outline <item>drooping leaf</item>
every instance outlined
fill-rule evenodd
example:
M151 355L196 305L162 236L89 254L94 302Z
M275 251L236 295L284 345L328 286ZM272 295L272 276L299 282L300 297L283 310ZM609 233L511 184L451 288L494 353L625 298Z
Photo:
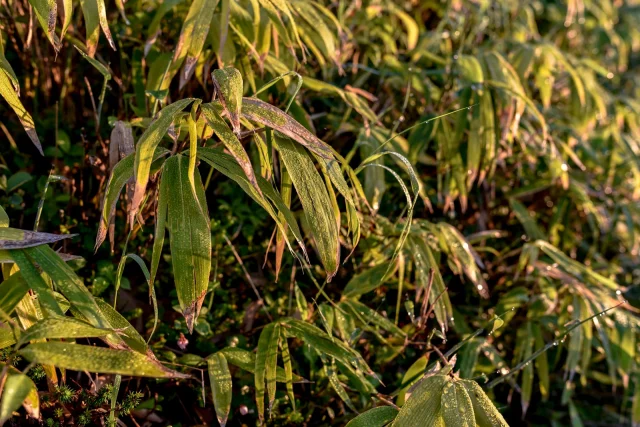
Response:
M36 386L28 376L21 373L12 373L7 375L6 379L4 383L3 392L0 398L0 425L4 424L8 419L12 417L12 413L22 405L29 406L30 410L29 412L33 415L39 414L39 401Z
M303 145L311 151L318 155L327 159L333 159L333 155L330 147L297 122L287 114L275 107L258 99L245 97L242 101L242 115L249 120L255 122L265 125L285 135Z
M191 4L183 25L174 53L172 63L172 70L167 77L169 81L184 63L184 67L180 77L180 82L179 87L182 88L193 73L197 61L204 46L211 24L213 14L219 0L194 0Z
M212 398L216 412L218 421L221 427L225 426L227 421L232 399L232 381L226 358L222 353L218 352L207 357L207 367L212 390Z
M106 14L106 8L104 0L81 0L80 2L83 12L86 31L86 41L87 53L90 57L94 57L97 47L101 28L110 45L113 50L116 50L115 44L111 35Z
M262 422L264 419L264 407L265 381L266 379L270 411L275 398L276 376L278 346L280 335L280 325L277 323L271 323L264 328L260 335L255 362L255 374L256 402L258 410L258 416Z
M444 422L446 426L461 427L475 427L476 425L473 406L470 398L464 386L458 382L450 382L445 385L441 400L442 411Z
M56 0L29 0L29 2L33 8L37 19L56 52L60 50L60 40L56 34L55 31L57 16L57 4Z
M220 139L242 168L250 183L256 190L262 197L262 193L259 186L252 166L248 156L244 148L234 133L230 130L225 122L221 118L213 104L203 104L202 107L203 114L206 119L208 124ZM237 113L235 119L239 121ZM229 95L232 99L234 95ZM240 95L239 100L242 100ZM239 130L239 122L238 127Z
M27 134L40 153L40 154L44 155L41 144L36 131L33 119L21 102L16 91L13 83L8 74L4 70L0 70L0 95L16 113Z
M193 98L188 98L173 103L162 109L157 118L149 126L140 138L136 147L134 167L135 181L135 189L133 198L131 203L130 224L133 225L133 219L140 207L147 185L156 148L166 133L178 114L194 100Z
M328 282L335 275L339 266L340 253L339 238L339 232L329 196L325 184L315 168L311 159L302 147L287 139L277 139L277 147L292 180L294 186L302 204L304 213L313 235L316 248L326 272Z
M255 363L256 357L254 353L235 347L227 347L219 351L224 355L227 360L227 362L244 370L250 373L255 373ZM285 372L281 367L277 367L276 378L276 382L287 383L287 378ZM293 382L304 382L303 378L293 373Z
M508 426L503 417L480 386L475 381L469 380L460 380L461 383L467 391L472 403L476 424L480 427L504 427Z
M118 162L112 170L108 180L102 203L102 212L100 219L96 240L95 251L103 243L106 237L109 226L115 214L116 205L121 192L123 188L134 176L134 170L135 154L129 154ZM153 156L152 162L169 153L165 148L157 148Z
M168 210L167 221L170 233L170 243L174 276L179 303L188 327L191 332L198 316L208 287L211 264L211 245L210 224L203 185L200 176L196 173L195 182L196 190L195 195L191 189L188 177L188 169L189 159L181 155L177 155L170 158L165 162L162 180L166 180L168 191Z
M294 216L270 183L260 176L256 176L257 182L262 192L265 197L261 197L255 190L238 164L231 156L220 151L204 147L198 150L198 156L229 178L233 180L255 201L266 210L282 231L290 230L296 239L306 257L306 251L303 242L302 236ZM280 221L279 216L274 209L271 203L273 203L285 220L285 225Z
M445 426L442 414L441 398L445 385L452 380L444 375L432 375L421 380L412 387L410 395L394 420L392 425L395 427L406 427L418 425L441 426Z
M236 68L230 67L219 69L212 71L212 77L217 95L223 108L224 112L231 122L234 134L238 135L240 131L240 114L242 106L243 84L242 76Z

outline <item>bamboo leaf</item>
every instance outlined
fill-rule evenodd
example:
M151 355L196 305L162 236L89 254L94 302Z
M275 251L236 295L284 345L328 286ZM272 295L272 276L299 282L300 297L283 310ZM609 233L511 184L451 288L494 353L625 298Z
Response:
M188 329L192 331L195 321L199 314L208 286L211 263L211 244L210 225L203 185L199 175L195 176L196 194L191 191L188 176L188 158L177 154L165 161L163 177L168 188L168 211L167 220L169 228L173 271L179 303L187 324Z
M56 0L29 0L37 19L56 52L60 51L60 40L55 33L56 22L57 18L57 5Z
M242 116L251 121L256 122L269 127L285 135L303 145L311 151L316 154L327 159L333 159L333 155L330 147L297 122L290 116L277 108L256 98L248 98L244 97L242 101Z
M9 249L15 249L28 248L41 245L50 244L62 240L75 237L77 235L67 234L54 234L39 232L18 229L7 227L0 227L0 250Z
M357 368L363 368L367 372L370 370L358 354L350 349L343 343L334 339L315 326L295 319L286 319L281 325L288 336L295 337L310 345L316 350L334 358L346 364L350 364Z
M112 170L110 174L102 200L102 212L98 228L95 247L96 251L105 240L109 226L114 216L117 202L124 187L134 176L134 170L135 154L129 154L118 162ZM170 152L163 148L156 148L152 161L154 161L168 154Z
M303 252L306 258L306 253L301 234L294 215L283 201L281 197L274 189L270 183L260 176L256 176L257 181L262 193L266 197L261 197L250 183L247 177L233 157L218 150L203 147L198 150L198 156L217 170L229 178L233 180L255 201L264 209L269 213L285 236L286 240L286 229L290 229ZM271 203L275 206L286 221L283 223L274 209ZM288 240L285 241L289 244Z
M158 145L179 113L196 99L188 98L176 102L162 109L157 118L150 125L140 138L136 148L134 167L135 183L134 195L131 204L130 221L130 225L133 225L133 220L140 207L146 189L155 152Z
M373 408L359 415L348 422L346 427L383 427L392 422L399 412L395 407L388 406L379 407Z
M502 416L482 389L475 381L469 380L460 380L462 384L467 391L472 403L476 422L479 427L507 427L508 425Z
M293 372L292 368L291 357L286 337L284 330L280 329L280 336L279 341L281 349L281 355L283 362L286 381L286 387L289 398L293 407L293 411L296 412L296 406L295 397L293 389Z
M208 356L207 361L208 372L212 390L212 398L216 412L218 421L221 427L225 427L228 417L232 400L232 380L225 355L219 352Z
M280 325L277 323L271 323L264 328L260 335L255 362L255 376L256 400L258 411L258 415L261 422L264 420L264 401L265 379L267 384L267 391L269 402L269 410L271 411L272 406L275 399L276 377L278 346L280 335Z
M44 343L33 343L20 350L19 354L31 362L52 364L57 367L72 370L145 377L164 378L189 378L189 376L169 369L147 356L131 350L122 350L58 342L46 342Z
M227 347L219 351L225 356L225 357L229 363L242 369L250 373L255 373L255 364L256 357L254 353L235 347ZM287 383L285 371L281 367L277 367L276 374L276 382ZM304 379L293 373L293 382L304 382Z
M29 406L30 410L29 412L33 415L39 414L39 401L36 386L28 376L21 373L12 373L7 375L4 385L0 403L0 425L4 424L8 419L12 417L12 413L22 405Z
M41 144L36 131L33 119L21 102L10 77L4 70L0 70L0 95L16 113L27 134L42 156L44 155Z
M441 397L444 387L451 380L443 375L433 375L425 378L413 386L411 393L407 400L400 410L392 425L395 427L405 427L420 425L427 425L431 426L444 425L444 421L442 416Z
M16 307L29 290L29 286L19 271L10 276L0 284L0 315L4 316L8 316L12 314Z
M59 317L49 317L38 321L24 332L20 337L21 342L35 341L42 339L86 338L99 337L105 336L114 332L108 329L102 329L94 327L82 321L76 319L65 317Z
M111 35L108 25L104 0L81 0L80 2L83 12L86 31L86 44L88 57L89 56L93 58L96 52L101 28L110 45L113 50L116 50L115 44Z
M236 68L230 67L228 68L213 70L212 77L216 91L222 105L224 112L231 122L234 134L238 135L240 131L240 114L242 106L243 82L240 72Z
M259 195L263 196L259 186L252 166L248 156L244 148L238 139L220 116L212 104L203 104L202 107L203 114L209 126L213 129L215 133L220 139L242 168L250 183L256 190ZM239 124L238 113L226 112L231 118L235 114L235 120L238 120L237 131L234 128L234 132L239 132ZM229 94L230 99L235 97L231 94ZM235 102L241 99L241 94ZM237 109L239 114L239 104ZM227 103L231 104L231 100ZM220 91L223 89L216 89Z
M35 267L33 259L22 250L11 251L11 256L18 266L24 279L37 294L41 308L49 314L62 316L64 314L60 307L52 290L43 279Z
M402 383L403 387L398 393L396 402L397 406L402 406L406 400L405 396L407 392L411 387L414 384L421 378L427 366L429 359L428 353L416 360L409 368L406 372L403 377Z
M91 325L101 328L106 328L110 327L107 321L101 316L100 311L92 295L84 285L82 281L68 265L61 259L59 255L46 245L30 248L24 250L42 269L53 281L58 289L69 301L86 319Z
M444 421L446 426L459 427L476 427L476 424L472 402L464 386L458 382L451 382L445 385L441 399L441 403Z
M339 232L329 195L322 179L316 170L310 157L301 146L295 144L287 138L276 139L278 149L302 204L304 213L311 230L319 256L327 274L327 281L331 281L331 279L336 273L339 266L340 253L339 238Z

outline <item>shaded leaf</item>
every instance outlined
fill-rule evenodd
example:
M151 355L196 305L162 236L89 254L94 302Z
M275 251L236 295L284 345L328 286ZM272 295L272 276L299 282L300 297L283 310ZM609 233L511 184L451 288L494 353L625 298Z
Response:
M212 397L217 416L218 421L221 427L225 426L227 421L232 399L232 381L226 358L223 353L216 353L211 355L207 358L208 372L212 390Z

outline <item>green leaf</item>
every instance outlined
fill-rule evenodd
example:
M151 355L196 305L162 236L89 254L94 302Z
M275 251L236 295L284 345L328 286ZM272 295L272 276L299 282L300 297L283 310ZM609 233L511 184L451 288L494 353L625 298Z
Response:
M441 404L444 422L446 426L459 427L475 427L476 425L473 406L470 398L464 386L458 382L450 382L445 385L441 400Z
M29 0L29 2L33 8L37 19L49 40L57 53L60 49L61 45L60 40L55 33L55 29L57 16L57 5L56 0Z
M208 287L211 264L211 244L210 225L203 185L198 173L195 178L196 194L191 190L188 175L188 169L189 159L181 155L177 155L170 158L165 162L163 176L168 188L168 222L170 233L170 243L174 276L179 303L187 324L189 331L193 331L193 326L199 314Z
M16 307L29 290L29 286L22 275L22 273L18 271L10 276L0 284L0 314L5 321L7 319L4 317L12 314Z
M316 169L308 153L300 146L285 138L276 138L277 146L303 207L304 213L311 230L319 256L327 274L327 281L331 280L338 270L340 257L339 232L335 216L326 186Z
M130 223L133 226L133 219L138 211L142 202L149 178L151 167L157 147L173 122L181 111L196 99L188 98L176 102L167 106L161 110L157 118L149 126L140 138L136 147L135 160L134 164L135 186L134 195L131 202Z
M242 168L249 181L261 197L262 193L256 179L255 173L248 156L243 146L234 133L239 131L239 121L238 122L238 131L232 132L216 110L214 104L202 104L202 110L203 114L209 125L220 139ZM237 114L236 115L236 120L239 120ZM240 94L239 100L242 99ZM239 113L239 105L238 110Z
M78 371L100 372L106 374L115 374L157 378L190 378L189 376L166 368L157 361L152 359L147 356L131 350L120 350L108 348L58 342L44 342L31 344L17 352L30 362L51 364L57 367Z
M332 358L330 362L325 355L321 354L321 358L323 362L323 369L328 379L331 386L341 399L352 411L357 412L357 411L353 403L344 387L340 381L338 377L338 373L335 362Z
M171 73L167 77L169 81L172 78L184 62L184 67L180 77L180 81L179 88L182 89L186 82L192 75L197 61L205 44L210 27L213 14L219 0L194 0L191 4L189 10L182 27L181 31L173 57Z
M80 2L84 17L86 32L86 44L88 57L94 57L99 39L101 28L110 45L113 50L116 50L116 48L110 32L107 20L106 11L104 0L81 0Z
M361 295L367 293L376 289L383 284L390 265L388 262L384 262L373 267L365 269L362 273L353 276L346 285L342 293L345 297L352 297Z
M0 70L0 95L16 113L27 134L42 156L44 155L41 144L36 131L33 119L21 102L10 77L4 70Z
M8 419L12 417L12 413L19 408L23 404L30 407L29 411L32 415L39 414L39 401L36 386L28 376L21 373L12 373L7 375L0 402L0 425L4 424Z
M260 335L255 362L255 376L256 400L258 411L258 415L261 422L264 420L264 401L265 379L267 384L267 389L269 401L269 410L271 410L275 398L278 345L280 337L280 325L277 323L271 323L264 328Z
M360 318L365 324L371 324L381 328L396 337L405 337L406 333L391 321L374 310L373 310L361 302L352 300L347 300L340 304L341 307L347 306L356 317Z
M423 379L413 386L410 391L410 395L405 403L401 408L393 423L393 427L407 427L420 425L429 426L436 426L445 425L442 415L441 400L441 396L445 385L451 381L449 377L442 375L432 375Z
M229 119L232 125L233 131L236 135L240 133L240 114L242 106L243 84L242 76L238 70L232 67L212 71L212 77L217 95L226 115Z
M256 176L257 181L262 193L266 197L262 197L255 190L238 164L230 155L226 154L221 151L204 147L198 148L198 156L217 170L229 178L235 181L248 195L269 213L285 236L286 240L286 229L290 229L306 257L306 252L299 227L293 214L284 202L281 197L274 189L270 183L260 176ZM273 203L285 220L284 225L273 207L266 199Z
M110 80L112 76L111 73L107 67L99 61L86 54L86 53L76 46L74 45L76 49L83 57L85 59L97 70L101 73L106 80ZM113 140L110 142L113 143Z
M508 427L508 425L500 413L479 385L475 381L469 380L460 380L461 383L467 391L472 403L476 423L478 427Z
M295 396L293 390L293 372L292 368L291 357L286 337L284 331L280 327L280 332L281 330L279 341L281 349L281 354L283 362L286 381L286 387L289 398L293 407L294 413L296 410ZM277 377L277 371L276 374Z
M429 359L429 355L428 353L416 360L408 369L403 377L402 382L403 388L398 392L398 396L396 402L397 406L402 406L406 400L405 396L410 387L418 381L422 376L428 363Z
M22 250L12 250L11 256L20 269L23 278L37 294L41 308L48 314L63 316L63 313L50 286L45 282L36 268L33 259Z
M285 135L303 145L311 151L316 154L327 159L333 159L331 147L326 144L297 122L292 117L275 107L258 99L245 97L242 101L242 115L248 120L262 124L271 128Z
M35 341L42 339L86 338L101 337L113 333L113 330L96 328L82 321L66 317L55 317L49 317L38 321L24 332L20 337L21 342Z
M347 423L346 427L383 427L392 422L400 410L390 406L384 406L371 409L357 416Z
M545 236L538 226L534 218L526 207L521 203L512 197L509 202L514 213L517 218L522 225L528 237L533 240L545 240Z
M9 249L16 249L27 248L36 246L50 244L64 239L76 237L75 235L67 234L54 234L39 232L18 229L7 227L0 227L0 250Z
M96 239L95 250L103 243L106 237L109 225L114 217L117 202L124 187L134 176L134 170L135 154L129 154L118 162L111 171L104 194L102 202L102 210ZM168 154L170 152L163 148L157 148L154 153L152 162ZM130 218L133 213L129 213Z
M254 353L235 347L227 347L219 351L225 356L225 357L229 363L242 369L250 373L255 373L255 363L256 357ZM285 372L281 367L277 367L276 378L276 382L286 383L287 380ZM293 382L303 382L304 379L293 373Z
M225 427L228 417L232 400L232 380L225 355L219 352L209 356L207 359L208 372L212 390L212 398L216 412L218 421L221 427Z
M133 326L119 313L109 304L103 300L98 298L96 302L100 310L101 315L105 318L113 329L117 329L119 333L117 344L121 339L130 347L139 353L148 354L149 352L148 346L143 338Z
M131 350L124 350L58 342L46 342L44 343L33 343L20 350L19 354L31 362L51 364L57 367L72 370L145 377L164 378L190 378L189 376L169 369L145 355Z
M84 285L82 281L68 265L61 259L59 255L46 245L24 249L24 250L42 269L53 281L58 289L69 301L86 319L91 325L101 328L106 328L111 327L103 317L92 295Z
M308 323L290 318L285 320L282 324L283 329L288 336L295 337L310 345L316 350L327 355L339 360L345 364L350 364L357 368L362 368L369 373L369 368L359 354L353 351L340 341L332 338L317 327Z

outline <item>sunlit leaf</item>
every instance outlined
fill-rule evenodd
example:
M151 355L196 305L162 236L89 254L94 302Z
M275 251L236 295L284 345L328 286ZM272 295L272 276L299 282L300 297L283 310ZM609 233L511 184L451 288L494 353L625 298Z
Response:
M44 343L33 343L20 350L19 354L29 361L33 362L53 364L57 367L73 370L146 377L167 378L189 378L189 376L166 368L156 361L151 359L145 355L129 350L121 350L58 342L48 342Z

